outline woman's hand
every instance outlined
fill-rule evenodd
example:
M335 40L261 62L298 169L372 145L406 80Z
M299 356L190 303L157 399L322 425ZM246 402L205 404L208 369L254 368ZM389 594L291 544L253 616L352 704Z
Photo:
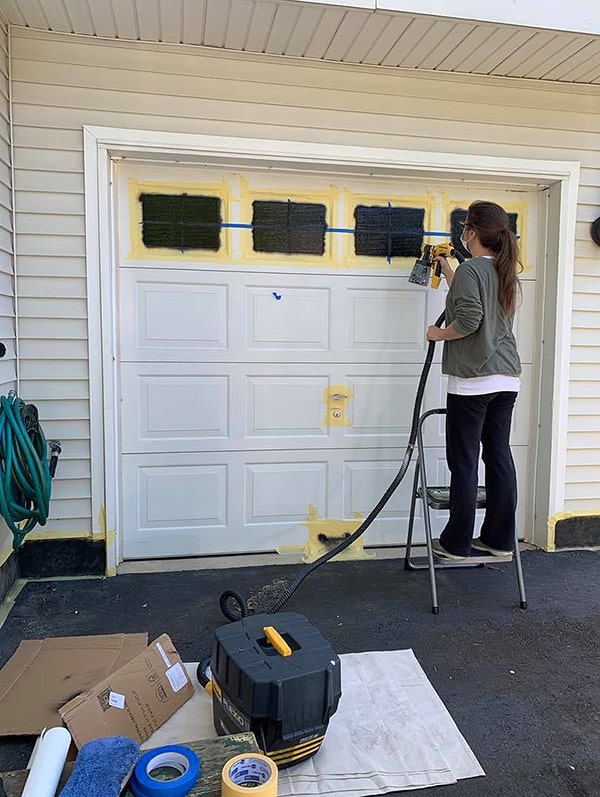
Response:
M426 340L430 342L438 342L444 340L444 334L442 329L434 325L428 327L426 334Z
M435 258L436 263L440 263L441 271L449 287L451 285L454 277L454 272L452 268L445 257L440 255Z
M457 340L465 336L456 332L452 324L447 327L440 328L434 325L428 326L426 333L426 339L430 342L450 341Z

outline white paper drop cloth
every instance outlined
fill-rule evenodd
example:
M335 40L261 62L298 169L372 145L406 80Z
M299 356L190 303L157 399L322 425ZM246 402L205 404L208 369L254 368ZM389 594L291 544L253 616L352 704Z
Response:
M341 654L342 694L338 710L330 722L325 739L317 755L291 768L280 771L278 797L329 795L344 797L362 797L449 784L461 779L485 775L483 770L420 666L412 650ZM147 748L217 736L213 726L211 700L198 685L196 694L142 746ZM195 685L196 664L186 664Z

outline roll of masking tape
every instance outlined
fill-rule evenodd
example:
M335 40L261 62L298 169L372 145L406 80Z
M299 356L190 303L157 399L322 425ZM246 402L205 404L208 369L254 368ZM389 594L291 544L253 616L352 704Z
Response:
M234 795L247 795L247 789L253 789L253 795L259 795L263 797L277 797L278 773L276 764L269 758L259 753L247 753L238 755L227 762L222 771L222 788L221 793L222 797L234 797Z
M178 745L172 745L155 749L144 754L139 760L135 767L129 786L131 793L136 797L183 797L188 794L197 781L200 775L200 762L196 754L189 748Z

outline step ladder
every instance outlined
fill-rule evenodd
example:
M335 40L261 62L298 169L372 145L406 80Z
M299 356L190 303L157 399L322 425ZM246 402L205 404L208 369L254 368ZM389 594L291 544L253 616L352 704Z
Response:
M516 530L514 553L503 557L494 556L474 551L467 560L455 562L439 558L433 553L430 510L448 510L450 505L449 498L449 486L428 486L422 428L425 421L433 415L446 415L446 408L428 410L420 416L417 431L417 440L418 454L413 482L404 566L405 570L429 570L432 613L437 614L439 610L436 581L436 570L482 567L488 564L500 564L515 561L520 605L520 609L527 609L527 604L518 537ZM415 513L417 500L422 500L427 553L426 557L413 558L412 554ZM486 502L485 487L477 486L477 509L485 508Z

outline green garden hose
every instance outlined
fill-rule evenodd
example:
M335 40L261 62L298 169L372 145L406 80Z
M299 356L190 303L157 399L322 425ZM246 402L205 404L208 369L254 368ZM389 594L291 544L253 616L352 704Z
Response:
M17 549L31 530L37 525L44 526L48 518L52 479L61 449L59 441L50 441L51 461L47 460L48 444L39 422L37 407L32 404L27 404L12 391L8 395L0 397L0 513L6 522L13 535L13 548Z

